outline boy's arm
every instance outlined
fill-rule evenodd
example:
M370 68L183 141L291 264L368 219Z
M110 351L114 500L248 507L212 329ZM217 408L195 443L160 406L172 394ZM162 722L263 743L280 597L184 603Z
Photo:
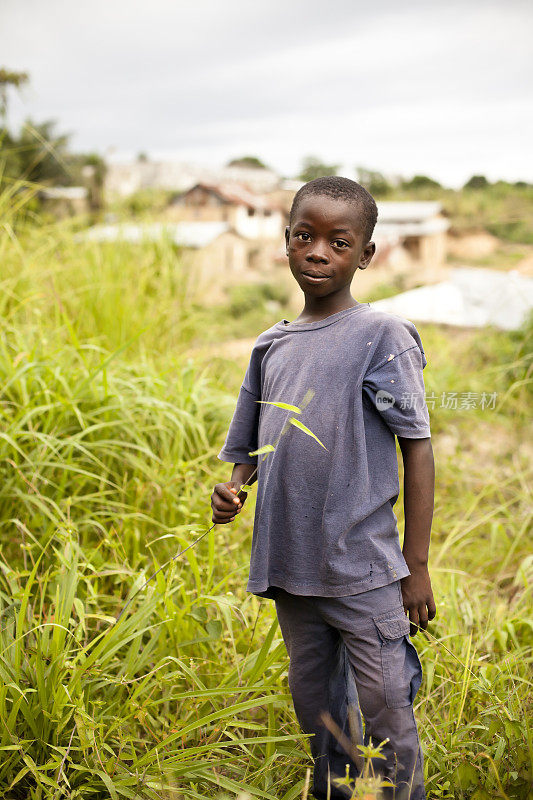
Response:
M428 568L430 536L434 505L435 469L431 438L414 438L398 437L404 465L404 514L405 520L403 554L411 574L400 580L401 584L404 608L409 614L411 625L411 636L415 635L419 627L427 630L428 620L435 618L436 610Z
M235 463L232 472L231 481L237 482L240 486L245 484L252 485L257 479L257 464L240 464Z

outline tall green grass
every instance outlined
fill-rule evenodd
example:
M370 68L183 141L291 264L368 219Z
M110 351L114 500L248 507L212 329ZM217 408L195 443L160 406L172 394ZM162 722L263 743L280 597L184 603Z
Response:
M284 666L274 624L265 644L246 635L257 616L256 604L239 603L232 591L243 565L234 557L240 545L235 534L213 532L140 594L117 625L114 621L127 600L159 564L210 526L211 465L217 440L223 435L233 398L222 392L214 375L187 356L186 346L194 326L181 265L169 243L114 250L76 242L69 227L39 227L29 220L4 219L0 248L4 256L0 344L1 404L0 483L0 680L0 796L17 798L68 797L159 797L163 786L177 796L198 796L195 784L235 787L250 771L258 790L268 797L273 778L263 763L265 742L273 763L286 761L295 737L275 734L271 706L287 714L288 696L278 677ZM265 710L268 741L255 733L264 726L246 717Z
M415 638L426 675L416 710L421 725L429 796L441 798L528 798L533 774L533 745L531 725L532 600L533 560L531 553L532 505L532 450L528 439L533 383L533 319L519 331L508 333L493 329L465 331L429 326L419 326L429 362L424 374L427 392L438 399L430 412L436 464L436 501L430 553L430 568L438 611L425 636ZM441 393L497 394L494 407L460 409L440 407ZM400 503L396 510L402 520Z
M216 461L246 364L221 357L191 357L191 347L211 339L191 275L184 271L171 243L101 246L75 240L76 224L42 225L23 209L20 188L1 200L0 372L0 798L218 797L297 798L303 793L310 752L295 720L286 680L287 658L271 604L245 593L253 509L251 501L233 525L218 526L137 596L117 625L115 621L125 603L157 567L211 526L210 496L214 482L228 479L228 467ZM415 710L425 755L428 797L442 799L527 798L532 775L531 700L531 467L527 442L531 396L531 326L514 333L420 327L429 362L425 374L427 391L498 391L495 410L431 410L438 488L429 563L438 611L427 632L414 637L425 670Z
M199 664L189 654L203 655L200 664L218 661L227 646L221 642L222 623L231 632L233 600L218 594L221 584L209 585L199 592L180 574L163 575L134 610L115 625L116 600L106 586L118 585L124 574L120 566L104 560L97 548L82 550L72 530L58 531L27 571L3 565L0 649L0 715L2 720L0 782L3 797L159 797L163 787L176 790L180 783L197 780L231 786L236 764L260 764L259 745L282 745L275 758L283 761L283 747L293 739L268 730L268 742L246 718L247 711L287 704L287 695L275 689L271 663L280 660L279 645L270 653L271 635L266 645L240 657L238 667L228 665L217 680L206 681Z

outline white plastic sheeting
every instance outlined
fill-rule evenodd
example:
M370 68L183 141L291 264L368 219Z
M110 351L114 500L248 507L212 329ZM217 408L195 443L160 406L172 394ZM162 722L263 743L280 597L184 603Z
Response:
M372 308L401 316L414 321L439 323L467 327L480 327L492 325L501 329L512 330L521 326L533 308L533 279L513 271L502 271L478 268L455 268L448 280L434 284L410 290L393 297L371 303Z

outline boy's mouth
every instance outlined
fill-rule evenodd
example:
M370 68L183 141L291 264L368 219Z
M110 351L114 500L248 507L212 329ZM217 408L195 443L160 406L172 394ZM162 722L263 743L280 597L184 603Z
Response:
M314 283L318 283L326 280L330 277L322 273L307 271L303 271L301 274L308 280Z

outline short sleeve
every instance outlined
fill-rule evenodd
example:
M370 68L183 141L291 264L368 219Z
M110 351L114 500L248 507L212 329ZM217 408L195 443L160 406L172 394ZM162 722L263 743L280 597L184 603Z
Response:
M257 464L258 456L249 456L248 453L258 449L258 433L259 417L261 405L257 401L260 397L259 381L256 376L255 360L253 354L238 395L237 402L224 444L217 456L220 460L235 463Z
M397 355L391 354L386 361L366 375L363 381L363 390L392 432L399 437L414 438L425 438L431 436L429 414L425 397L425 389L422 371L427 362L423 352L416 344Z

